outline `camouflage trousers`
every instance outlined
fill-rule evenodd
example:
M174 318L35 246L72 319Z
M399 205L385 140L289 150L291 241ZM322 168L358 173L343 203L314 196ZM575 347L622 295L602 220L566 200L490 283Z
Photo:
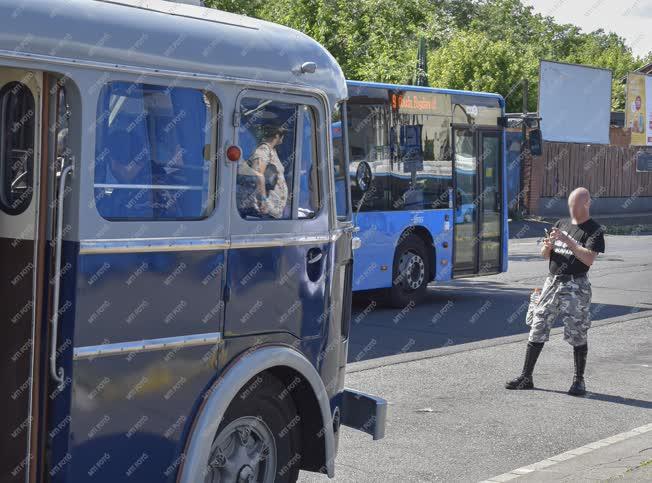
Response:
M529 341L534 342L545 342L549 340L550 331L558 317L561 317L564 324L564 339L573 346L580 346L587 343L587 332L591 325L590 308L592 294L591 287L588 277L572 280L563 280L550 274L546 279L539 297L537 301L531 302L526 319L526 323L531 326Z

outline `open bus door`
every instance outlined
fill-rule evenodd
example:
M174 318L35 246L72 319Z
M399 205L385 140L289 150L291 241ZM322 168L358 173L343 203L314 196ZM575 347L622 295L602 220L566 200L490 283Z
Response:
M52 144L56 132L49 129L57 102L56 89L49 89L50 76L38 71L0 67L0 265L2 272L0 279L0 310L2 325L0 338L4 341L0 365L0 378L3 388L0 403L2 415L0 435L0 452L2 456L0 467L0 480L4 482L23 481L36 481L37 465L42 454L39 428L43 427L43 402L47 379L47 356L46 323L51 313L47 299L51 291L51 236L54 189L53 170L47 168L53 150L48 148Z
M453 276L458 277L491 274L501 272L501 233L502 229L501 214L501 147L502 132L497 129L467 126L453 126L453 163L454 208L454 251Z

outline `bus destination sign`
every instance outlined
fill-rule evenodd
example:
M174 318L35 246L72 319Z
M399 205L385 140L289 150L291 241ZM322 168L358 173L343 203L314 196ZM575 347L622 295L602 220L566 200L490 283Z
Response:
M444 94L436 94L412 92L390 92L390 101L392 110L408 114L427 114L450 115L450 97Z

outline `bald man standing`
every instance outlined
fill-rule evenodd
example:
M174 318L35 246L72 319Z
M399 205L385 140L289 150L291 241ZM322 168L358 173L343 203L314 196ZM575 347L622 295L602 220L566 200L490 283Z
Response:
M544 241L541 253L544 258L549 260L549 274L545 281L537 304L531 308L531 325L523 370L520 376L506 383L506 389L530 389L534 388L532 375L538 357L557 317L561 317L564 323L564 339L574 348L575 375L568 393L577 396L582 396L586 393L584 375L588 350L587 333L590 326L591 285L588 279L587 274L598 253L605 253L604 228L590 217L591 196L586 188L577 188L570 195L568 199L570 218L561 219L555 223L550 234Z

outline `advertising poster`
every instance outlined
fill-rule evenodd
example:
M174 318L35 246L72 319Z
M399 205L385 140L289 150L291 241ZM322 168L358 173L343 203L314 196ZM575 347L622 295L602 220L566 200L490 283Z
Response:
M626 121L626 125L631 131L631 144L637 146L652 146L652 76L640 74L630 73L627 80Z

